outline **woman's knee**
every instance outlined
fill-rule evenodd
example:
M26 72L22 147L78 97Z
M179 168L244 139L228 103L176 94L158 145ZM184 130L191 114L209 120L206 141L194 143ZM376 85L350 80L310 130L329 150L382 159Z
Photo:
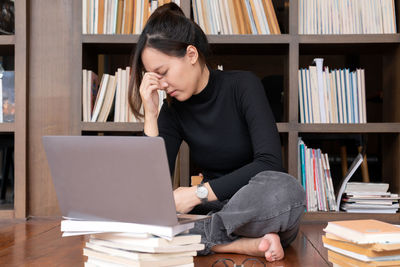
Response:
M286 173L279 172L273 171L265 171L258 174L252 178L249 182L249 186L251 187L250 191L256 191L255 195L259 197L259 200L267 204L274 205L274 203L281 205L305 205L306 199L305 191L297 180L297 179L290 175Z

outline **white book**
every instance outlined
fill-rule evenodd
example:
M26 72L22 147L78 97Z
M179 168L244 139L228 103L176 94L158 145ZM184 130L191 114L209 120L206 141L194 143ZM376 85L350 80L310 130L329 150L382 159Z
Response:
M354 119L355 119L354 123L360 123L358 108L359 104L358 97L357 78L357 76L356 72L352 72L351 75L352 75L352 79L353 97L353 105Z
M87 0L82 0L82 34L87 34L88 30L87 32L87 19L88 21L87 14L87 8L88 10L87 4Z
M202 1L200 0L195 0L198 16L199 20L199 24L200 26L206 34L210 34L210 32L206 32L205 19L202 12L203 8L202 5Z
M115 99L115 103L114 118L114 122L121 122L120 119L121 107L121 103L122 85L122 69L120 68L118 68L117 73L117 83Z
M329 77L331 96L331 103L332 119L332 123L338 123L338 117L337 98L337 94L336 83L334 79L333 72L329 72Z
M331 117L332 115L332 111L330 108L330 98L329 79L329 71L325 70L327 69L325 68L322 73L323 79L323 84L324 98L325 116L325 122L327 123L331 123L332 119Z
M348 123L353 123L352 118L353 114L351 96L352 91L350 79L350 74L349 69L345 69L344 71L345 77L345 84L346 104L347 122Z
M336 94L337 98L337 102L338 118L338 123L343 123L343 118L341 100L341 91L340 82L339 71L335 69L333 72L333 77L335 85Z
M142 28L143 12L143 1L135 1L136 6L137 4L136 10L136 14L134 14L134 18L136 22L134 32L134 34L140 34Z
M339 71L341 95L341 103L343 118L343 123L348 123L347 116L347 106L346 89L345 74L345 70L343 69L341 69L337 71Z
M68 219L61 221L61 231L73 232L76 231L83 232L87 231L102 232L115 232L138 233L148 233L169 239L173 237L194 227L194 222L183 224L179 224L172 226L162 226L141 224L121 222L105 221L85 221Z
M184 245L178 245L156 246L145 246L138 244L130 244L124 243L117 241L112 241L96 239L90 239L90 243L94 244L108 247L135 251L139 252L156 253L176 253L185 252L198 251L203 250L205 246L204 244L196 243Z
M308 123L314 123L314 118L315 116L313 112L313 107L312 109L313 102L311 90L311 80L310 71L309 69L305 69L306 79L305 78L306 84L306 88L308 105L307 107L309 116Z
M187 234L182 234L175 236L170 240L159 237L154 236L138 237L136 233L99 233L90 235L90 240L95 239L103 240L122 243L127 244L143 246L157 247L164 246L172 246L183 245L196 244L201 242L201 235Z
M109 17L109 2L112 0L104 0L104 15L103 30L103 34L109 34L108 29L109 21L108 23Z
M217 7L219 14L220 21L222 30L223 35L224 34L229 34L228 24L227 20L228 18L226 14L226 10L223 4L223 0L218 0L220 1L216 1Z
M304 105L303 103L304 115L304 123L308 123L310 122L309 107L309 102L307 92L307 83L306 79L307 79L306 73L306 69L302 69L301 72L302 87L303 97Z
M92 33L97 34L98 34L98 23L99 11L98 6L99 8L99 4L98 0L94 0L94 32Z
M127 93L126 95L127 90L126 86L127 78L127 73L125 69L122 70L121 88L121 92L120 111L120 116L119 121L122 122L127 122L127 111L126 113L127 105Z
M262 5L261 0L253 0L255 7L257 15L257 17L259 21L261 30L261 34L270 34L270 33L267 20L266 17L266 13L265 15L264 9Z
M99 259L90 257L84 264L85 267L96 267L100 266L115 267L124 267L129 266L129 265L113 263L108 261L104 261ZM194 263L188 263L190 264L176 265L173 267L194 267Z
M89 104L87 91L88 93L87 86L88 82L87 81L88 77L87 76L87 70L83 69L82 74L83 72L82 79L82 109L83 121L85 122L89 122L87 110L87 105ZM83 2L85 2L84 0Z
M185 257L165 258L161 260L134 260L126 258L108 254L103 253L87 248L83 248L83 255L89 257L87 258L92 258L102 260L108 262L125 265L137 267L154 267L175 266L181 264L193 263L193 257ZM108 265L99 265L102 266L109 266Z
M300 122L303 123L305 122L304 107L304 98L303 94L302 79L302 69L298 70L298 84L299 96L299 100L300 118Z
M127 250L109 247L91 243L87 241L85 247L86 247L95 251L112 255L126 258L134 260L160 260L178 257L192 257L197 255L197 251L192 251L176 253L144 253L131 250Z
M327 121L326 122L325 97L324 83L323 76L323 58L315 58L314 61L316 65L317 76L318 96L319 105L320 117L320 122L322 123L326 123Z
M361 79L362 91L361 89L362 95L362 109L363 119L363 123L367 123L367 118L366 101L366 97L365 80L365 70L363 69L361 69Z
M213 5L214 17L216 25L217 30L217 34L224 34L224 31L221 18L221 12L218 5L217 1L211 1L212 5Z
M312 107L312 112L314 120L313 119L312 123L321 123L320 110L320 106L319 93L317 73L317 69L314 65L309 67L310 73L310 79L311 77L310 83L311 87Z

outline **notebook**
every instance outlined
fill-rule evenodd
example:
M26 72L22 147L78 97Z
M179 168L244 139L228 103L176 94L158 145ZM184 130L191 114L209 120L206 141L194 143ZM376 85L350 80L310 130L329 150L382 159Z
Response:
M63 217L82 220L99 221L112 221L165 226L173 226L179 224L176 211L165 145L161 137L82 136L43 136L43 142L60 209ZM207 218L209 216L183 214L182 222L186 223Z

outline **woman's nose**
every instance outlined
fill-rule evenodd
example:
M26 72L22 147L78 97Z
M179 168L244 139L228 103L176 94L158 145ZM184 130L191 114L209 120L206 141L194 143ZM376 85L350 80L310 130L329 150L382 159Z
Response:
M168 83L164 81L162 81L161 80L160 85L162 89L166 89L168 87Z

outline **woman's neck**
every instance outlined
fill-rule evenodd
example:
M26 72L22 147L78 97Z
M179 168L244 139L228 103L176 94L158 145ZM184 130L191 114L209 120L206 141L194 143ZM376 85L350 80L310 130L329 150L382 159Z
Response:
M195 94L199 94L200 92L204 90L204 89L207 85L209 80L210 74L210 72L206 64L205 63L201 70L200 74L200 78L198 84L197 89Z

